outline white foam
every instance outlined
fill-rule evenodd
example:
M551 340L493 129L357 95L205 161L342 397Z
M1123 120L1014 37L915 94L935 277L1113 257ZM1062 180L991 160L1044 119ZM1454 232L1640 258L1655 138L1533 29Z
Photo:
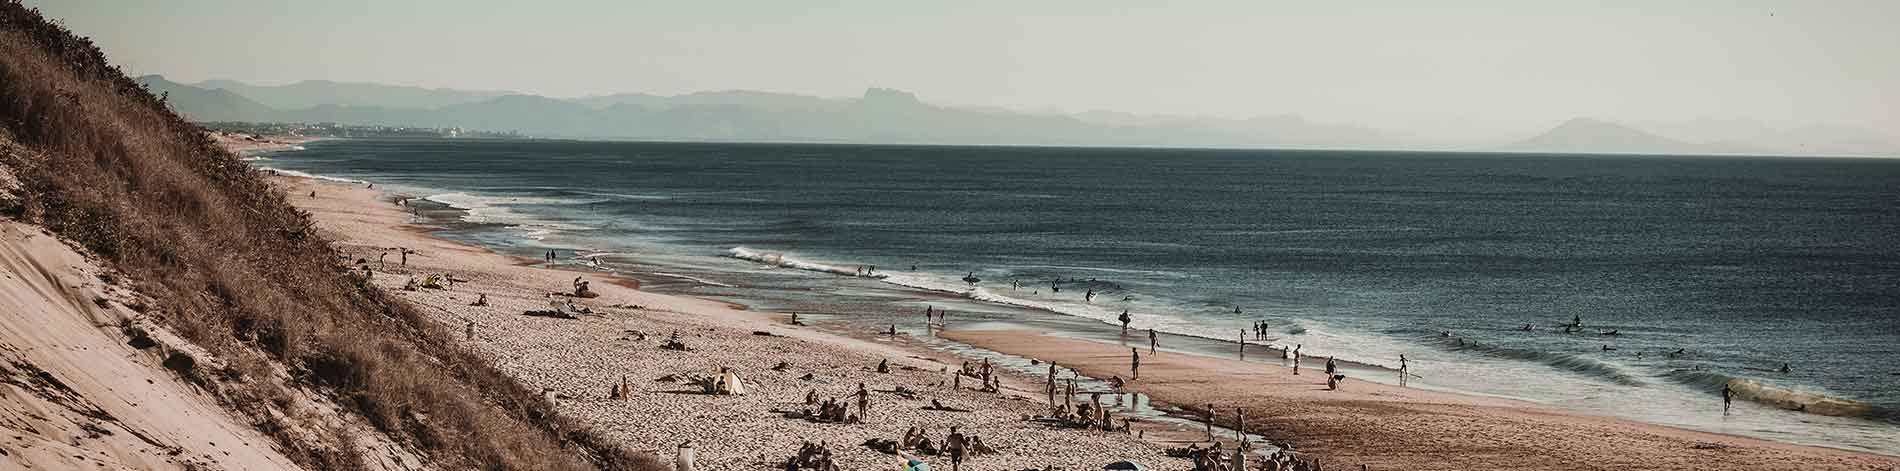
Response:
M732 285L688 275L662 272L650 272L651 275L674 278L683 279L702 284L721 287L735 287Z
M552 234L553 231L587 229L583 226L547 221L507 208L512 205L555 205L595 203L600 200L580 200L545 197L501 197L477 195L459 192L430 195L424 199L465 211L461 218L464 222L502 224L530 228L529 237L538 240Z
M330 181L358 184L368 183L362 180L344 178L313 174L299 171L280 169L269 167L259 167L260 170L274 171L281 175Z
M728 250L728 256L735 258L781 267L851 276L860 276L858 272L854 269L803 260L788 256L781 252L756 251L745 247L735 247ZM885 275L874 275L870 278L881 278Z

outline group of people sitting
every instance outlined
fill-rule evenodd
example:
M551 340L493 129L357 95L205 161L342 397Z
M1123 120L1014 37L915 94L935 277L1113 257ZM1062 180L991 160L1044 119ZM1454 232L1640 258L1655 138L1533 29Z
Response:
M1194 462L1193 471L1245 471L1249 469L1246 463L1247 452L1245 446L1237 445L1230 455L1216 443L1204 448L1197 443L1182 447L1170 448L1165 451L1166 456L1189 459ZM1251 469L1262 469L1268 471L1321 471L1320 462L1315 458L1304 458L1295 455L1284 446L1267 458L1265 462Z
M1123 433L1130 433L1130 423L1125 417L1118 422L1113 413L1107 408L1100 405L1100 393L1091 393L1091 401L1072 405L1067 401L1053 408L1052 415L1037 419L1060 427Z
M783 469L787 471L811 470L818 471L835 471L839 469L833 459L833 455L825 442L814 444L808 441L802 444L798 453L787 461Z
M834 398L826 398L821 402L815 390L809 390L805 400L805 406L818 406L816 413L809 407L803 409L782 413L787 418L809 420L822 423L860 423L862 417L849 414L849 404Z
M896 453L903 451L913 451L925 455L948 455L951 459L954 470L964 458L992 454L998 452L987 445L977 435L966 435L960 432L956 426L951 426L948 436L939 443L930 439L926 431L920 427L910 427L900 441L878 440L867 441L866 445L881 452Z
M988 359L983 359L980 365L974 365L967 361L963 362L959 370L953 377L953 388L961 388L961 379L967 376L981 381L980 392L999 393L1001 380L1000 375L995 374L994 368Z

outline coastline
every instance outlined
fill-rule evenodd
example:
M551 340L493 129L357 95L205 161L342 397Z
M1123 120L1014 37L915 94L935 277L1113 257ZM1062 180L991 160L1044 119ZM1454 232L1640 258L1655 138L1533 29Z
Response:
M959 390L949 387L953 359L904 335L853 337L789 324L786 315L740 310L725 302L642 292L614 282L604 274L554 268L434 236L408 222L408 214L375 189L324 180L283 176L272 178L290 201L313 215L321 232L355 265L359 260L371 267L376 285L418 306L457 333L473 322L475 336L462 342L529 387L543 389L563 413L632 448L670 458L682 441L694 443L701 469L752 469L781 466L806 441L827 443L843 469L868 469L898 465L898 458L859 445L870 439L899 439L910 426L919 426L939 444L954 424L999 451L964 463L976 469L1064 468L1089 470L1122 458L1165 468L1188 468L1186 460L1163 456L1164 442L1153 437L1179 436L1179 427L1144 423L1136 428L1151 438L1047 427L1021 419L1043 413L1041 381L1005 372L1001 394L979 392L971 378ZM868 421L853 425L818 423L786 418L776 411L804 409L807 393L848 401L860 382L873 391ZM708 376L721 367L731 368L747 384L747 396L720 396L692 393L689 383L658 378ZM594 312L569 319L522 315L570 299L549 294L568 290L576 276L589 281L600 297L574 300ZM402 290L410 278L445 273L458 280L451 289ZM692 351L679 352L657 347L675 333ZM624 379L633 393L631 399L611 399L611 390ZM932 400L966 412L923 411ZM414 249L405 267L397 253L390 248ZM916 393L914 400L892 392L901 386ZM879 361L889 361L890 373L874 372ZM486 294L488 306L470 306ZM947 467L947 458L935 457L932 463Z
M832 437L834 453L845 443L844 462L864 466L889 465L889 458L854 444L866 437L897 439L907 424L878 424L882 431L858 430L813 434L808 424L780 418L756 418L775 405L793 404L809 389L836 396L866 376L863 371L880 357L917 370L894 371L898 384L929 385L949 377L936 371L956 360L903 337L837 335L817 329L787 328L779 315L736 310L725 302L641 292L628 285L598 287L604 295L587 304L608 315L576 322L519 316L521 310L546 308L546 293L565 286L574 271L541 268L535 263L433 236L375 191L340 183L281 176L291 202L312 212L340 250L374 264L381 247L419 247L410 267L377 274L376 283L441 315L445 325L474 320L479 328L475 345L499 365L533 387L552 387L564 410L647 450L669 455L667 436L694 435L692 421L639 428L664 429L656 433L626 429L626 422L667 416L660 409L620 407L603 399L616 371L683 371L679 360L626 351L637 348L622 335L632 328L653 337L661 328L713 329L697 336L746 352L717 352L715 362L689 361L703 371L716 363L763 375L775 384L764 403L748 399L749 408L669 400L699 396L656 393L674 406L736 424L726 435L702 435L699 441L751 441L743 449L788 455L797 449L792 437ZM1879 469L1900 465L1900 458L1710 433L1585 414L1503 399L1410 389L1352 380L1343 391L1325 391L1318 372L1293 383L1279 366L1164 352L1159 358L1144 358L1148 380L1134 382L1130 389L1151 395L1158 402L1187 405L1211 402L1224 411L1239 403L1249 409L1249 430L1277 442L1288 441L1328 463L1416 469L1521 468L1548 469L1782 469ZM1048 430L1010 417L1042 412L1039 398L1041 379L1024 375L1005 384L1006 402L971 391L941 391L945 404L962 408L1000 408L995 426L974 432L1010 436L991 445L1015 454L992 460L1012 467L1058 465L1089 469L1110 461L1086 450L1107 450L1151 466L1171 459L1159 457L1160 443L1072 430ZM1126 354L1107 344L1017 332L949 332L945 338L1008 354L1053 360L1097 378L1126 373ZM770 365L789 355L835 376L829 384L808 384L770 372ZM438 270L471 280L451 291L399 291L409 274ZM956 421L911 411L896 416L925 425L935 435ZM702 457L739 468L747 465L737 453L699 449ZM773 337L743 335L748 330L768 331L798 341L803 351L772 347ZM1188 441L1201 434L1155 423L1149 433ZM469 309L471 290L490 290L491 309ZM600 307L617 304L645 306L634 311ZM634 373L629 381L644 387L654 383ZM1221 378L1225 381L1171 380L1166 378ZM607 277L597 273L577 273L597 281ZM319 198L302 196L314 188ZM1229 412L1220 421L1232 426Z

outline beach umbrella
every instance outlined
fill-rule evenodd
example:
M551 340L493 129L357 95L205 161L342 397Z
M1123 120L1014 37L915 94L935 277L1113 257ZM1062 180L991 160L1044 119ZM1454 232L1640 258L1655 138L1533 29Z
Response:
M1138 463L1127 460L1123 460L1105 465L1102 469L1113 470L1142 471L1146 471L1148 468Z

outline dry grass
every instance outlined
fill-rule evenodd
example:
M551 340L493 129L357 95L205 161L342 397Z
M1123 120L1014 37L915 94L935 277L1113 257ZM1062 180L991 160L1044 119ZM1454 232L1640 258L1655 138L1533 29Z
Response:
M20 180L24 189L4 209L14 217L38 223L79 244L119 270L144 293L157 300L151 312L187 338L233 364L224 371L196 371L192 377L277 438L293 458L313 469L354 469L363 463L344 444L344 432L330 431L314 441L283 432L290 425L275 417L295 389L318 390L375 426L379 431L423 451L439 467L494 469L660 469L650 460L611 446L559 416L538 396L449 340L451 335L405 304L339 270L336 251L312 229L309 217L292 207L265 180L107 62L96 46L13 0L0 0L0 140L13 140L33 152L9 152L0 159Z

